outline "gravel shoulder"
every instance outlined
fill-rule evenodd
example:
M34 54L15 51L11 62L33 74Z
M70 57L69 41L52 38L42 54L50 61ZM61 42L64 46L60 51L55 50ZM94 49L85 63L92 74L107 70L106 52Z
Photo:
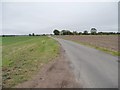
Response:
M31 80L27 81L16 86L14 87L17 88L76 88L80 87L78 83L77 83L74 75L69 64L70 64L69 61L70 60L67 60L65 53L65 49L64 51L61 47L61 52L59 56L60 57L55 58L57 59L50 62L44 66L43 67L38 73L38 74L34 76Z

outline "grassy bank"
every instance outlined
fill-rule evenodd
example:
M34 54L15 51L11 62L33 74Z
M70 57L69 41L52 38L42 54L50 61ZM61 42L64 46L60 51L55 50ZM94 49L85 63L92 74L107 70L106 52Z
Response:
M20 83L29 79L45 64L52 60L56 57L58 56L59 52L59 47L58 43L54 40L50 38L45 36L33 37L21 36L23 37L3 37L2 40L2 50L3 48L2 55L2 60L3 80L3 87L12 87L19 83Z

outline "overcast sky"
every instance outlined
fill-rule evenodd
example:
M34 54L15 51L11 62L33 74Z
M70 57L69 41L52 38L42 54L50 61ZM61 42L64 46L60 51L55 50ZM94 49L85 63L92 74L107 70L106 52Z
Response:
M94 27L99 31L110 31L117 32L118 30L118 3L116 2L3 2L2 5L2 26L3 34L26 34L33 33L33 32L37 34L50 33L55 29L62 30L64 29L74 31L82 32L85 30L90 31L91 28ZM1 3L0 5L1 7Z

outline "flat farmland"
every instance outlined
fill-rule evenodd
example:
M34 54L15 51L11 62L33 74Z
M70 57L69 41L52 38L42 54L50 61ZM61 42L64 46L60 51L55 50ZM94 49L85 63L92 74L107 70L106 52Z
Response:
M33 75L37 73L37 71L41 69L44 64L46 64L52 60L54 60L59 54L59 44L54 40L48 37L44 36L30 36L32 37L26 36L18 36L16 37L3 37L2 40L2 71L3 87L13 87L19 83L21 83L30 79Z
M117 51L120 51L118 47L118 35L67 35L65 36L57 36L57 37L65 39L74 41L79 43L82 44L93 47L100 50L104 51L113 55L120 55L120 52Z

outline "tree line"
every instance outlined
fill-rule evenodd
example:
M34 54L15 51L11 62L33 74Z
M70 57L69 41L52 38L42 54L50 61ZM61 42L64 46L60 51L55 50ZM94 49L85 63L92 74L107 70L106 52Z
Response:
M97 29L95 28L91 28L90 32L89 34L87 30L86 30L82 32L72 31L72 32L69 30L61 30L61 31L56 29L53 31L54 35L111 35L120 34L119 32L115 33L116 32L97 32Z
M53 30L54 35L116 35L120 35L120 32L114 33L116 32L97 32L97 29L95 28L91 28L90 32L89 34L87 30L86 30L82 32L73 31L67 30L61 30L61 31L56 29L54 30ZM53 35L53 34L40 34L30 33L32 34L24 35L0 35L0 36L5 37L9 37L22 36L42 36Z
M23 36L42 36L53 35L51 34L39 34L31 33L27 35L0 35L0 37L10 37Z

